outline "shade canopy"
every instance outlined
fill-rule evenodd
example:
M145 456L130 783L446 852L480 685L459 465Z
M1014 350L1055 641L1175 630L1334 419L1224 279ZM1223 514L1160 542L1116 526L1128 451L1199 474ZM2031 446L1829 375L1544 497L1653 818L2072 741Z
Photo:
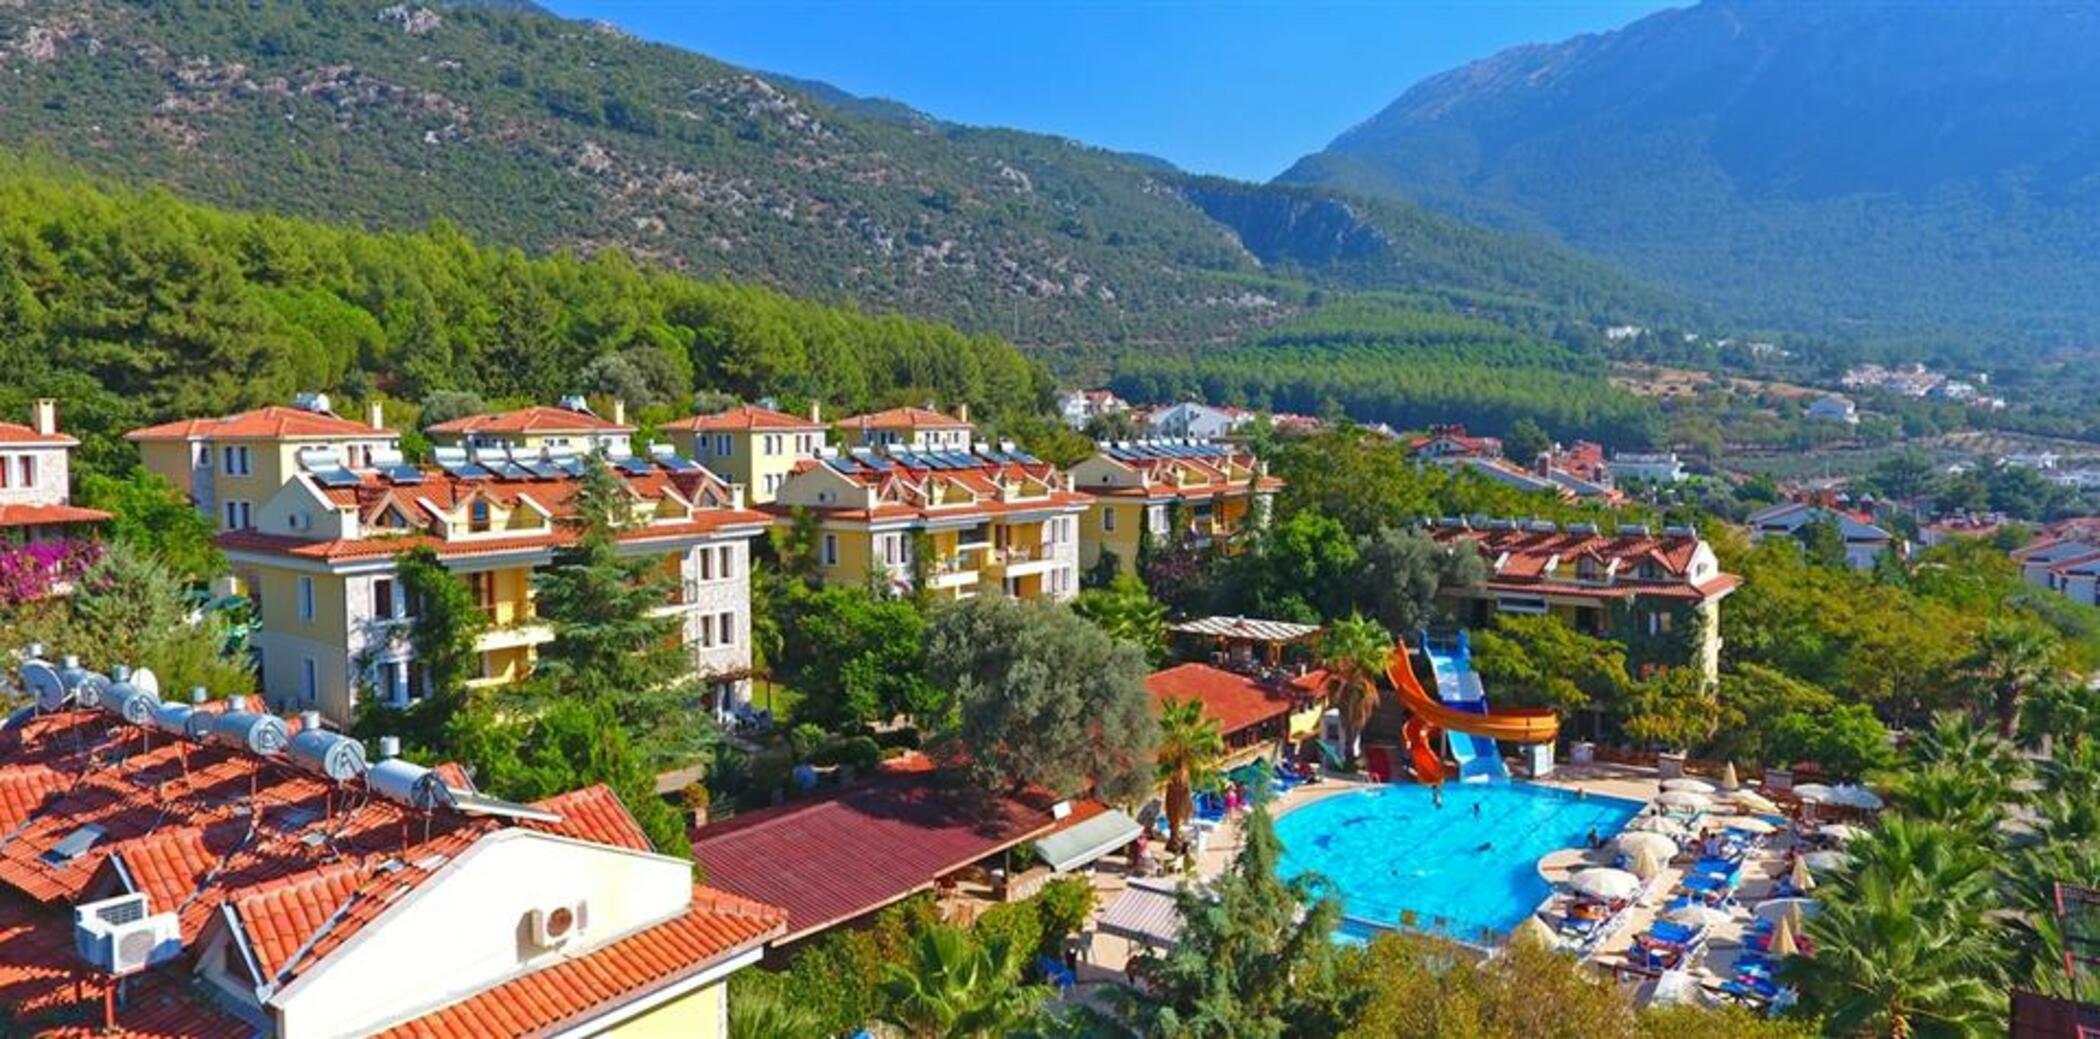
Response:
M1797 890L1803 892L1812 891L1816 886L1816 882L1811 871L1803 860L1796 859L1789 875L1789 883Z
M1880 810L1884 805L1884 800L1879 796L1861 785L1842 785L1831 789L1827 803L1870 810Z
M1631 860L1645 850L1661 857L1662 861L1675 857L1679 850L1677 843L1668 836L1658 832L1637 830L1621 833L1613 839L1613 847Z
M1793 787L1792 792L1799 799L1804 801L1831 802L1832 788L1824 784L1808 783Z
M1664 915L1664 919L1670 922L1693 927L1705 927L1718 926L1728 922L1732 917L1727 911L1697 902L1684 905L1670 911Z
M1303 640L1319 634L1322 630L1319 626L1279 621L1239 617L1213 616L1170 625L1168 631L1180 634L1269 643L1288 643Z
M1731 792L1728 799L1744 810L1766 814L1778 812L1778 806L1773 802L1759 793L1749 790L1736 790Z
M1803 919L1815 916L1820 910L1820 904L1816 899L1803 897L1769 899L1754 907L1753 913L1758 919L1775 921L1781 918L1790 916Z
M1710 795L1716 792L1716 788L1713 783L1700 779L1689 777L1680 777L1664 780L1661 784L1662 789L1668 791L1686 791Z
M1644 847L1633 855L1629 870L1642 880L1650 880L1662 871L1665 859L1652 848Z
M1687 790L1666 790L1655 799L1657 803L1670 807L1698 809L1708 807L1711 803L1711 798L1703 793Z
M1628 823L1626 829L1635 832L1651 832L1669 835L1685 835L1689 828L1683 822L1661 815L1643 815Z
M1859 827L1842 823L1834 823L1824 825L1818 828L1817 833L1821 836L1843 843L1848 842L1864 835L1865 831Z
M1630 898L1641 887L1641 879L1632 872L1610 868L1593 868L1580 871L1572 875L1569 881L1570 888L1579 894L1598 899L1615 900Z
M1767 835L1776 831L1776 826L1764 820L1753 816L1728 816L1720 819L1719 824L1725 828L1760 835Z
M1142 826L1132 817L1118 810L1109 809L1071 826L1038 839L1035 843L1036 852L1054 871L1065 872L1087 865L1137 839L1143 832Z
M1741 787L1738 773L1735 764L1731 761L1725 764L1720 786L1722 790L1731 792L1736 791Z
M1779 916L1773 930L1768 950L1773 957L1787 957L1796 955L1800 952L1796 939L1793 921L1795 915L1789 913Z
M1182 923L1175 900L1174 889L1160 884L1136 880L1102 911L1095 925L1097 931L1119 937L1152 948L1170 948L1177 942Z
M1830 872L1844 867L1852 861L1850 854L1834 851L1817 851L1803 855L1801 859L1809 868L1818 872Z

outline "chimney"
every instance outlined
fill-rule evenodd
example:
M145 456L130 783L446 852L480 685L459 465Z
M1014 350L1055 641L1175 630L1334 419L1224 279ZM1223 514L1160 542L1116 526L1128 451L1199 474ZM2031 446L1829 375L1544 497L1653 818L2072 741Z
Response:
M381 736L378 740L379 755L382 761L398 758L400 753L400 742L397 736Z
M1550 449L1542 452L1536 458L1535 465L1537 474L1542 477L1551 477L1553 453Z
M821 410L821 404L813 400L809 406L808 415L810 423L822 423Z
M38 435L51 436L57 434L57 402L50 398L40 398L35 401L33 409L34 427Z
M626 425L626 406L624 400L619 398L614 398L611 404L611 422L616 425Z
M970 423L970 410L969 406L966 402L960 404L957 409L957 419L964 423Z
M376 399L367 402L366 408L368 425L375 430L383 430L385 426L384 411L382 402Z

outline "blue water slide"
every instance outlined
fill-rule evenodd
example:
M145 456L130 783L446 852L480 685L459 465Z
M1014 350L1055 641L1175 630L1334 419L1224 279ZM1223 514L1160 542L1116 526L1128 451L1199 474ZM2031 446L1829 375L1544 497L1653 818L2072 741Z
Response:
M1421 638L1422 647L1434 670L1439 698L1446 706L1474 713L1487 714L1487 703L1479 675L1472 669L1467 634L1462 629L1454 640L1440 644L1424 633ZM1479 782L1508 779L1508 772L1496 742L1490 738L1445 730L1452 756L1459 766L1458 775L1461 782Z

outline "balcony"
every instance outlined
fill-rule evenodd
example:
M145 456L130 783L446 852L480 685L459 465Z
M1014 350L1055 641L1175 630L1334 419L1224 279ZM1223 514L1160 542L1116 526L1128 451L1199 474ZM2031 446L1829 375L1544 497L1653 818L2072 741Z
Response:
M928 588L935 590L945 590L962 588L974 585L980 580L980 573L975 564L967 562L958 556L940 561L928 574Z
M988 554L986 569L997 575L1010 578L1046 573L1062 564L1053 554L1051 547L1046 545L1017 545L994 550Z
M475 639L475 649L480 652L489 652L538 645L552 641L554 636L551 626L533 619L517 623L490 626Z

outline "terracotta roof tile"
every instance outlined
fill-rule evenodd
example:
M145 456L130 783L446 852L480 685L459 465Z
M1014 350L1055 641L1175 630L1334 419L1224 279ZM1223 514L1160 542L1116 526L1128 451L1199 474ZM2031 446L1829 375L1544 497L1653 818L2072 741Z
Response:
M1288 714L1294 709L1294 697L1270 689L1253 678L1200 663L1187 663L1150 674L1145 681L1156 707L1168 700L1183 701L1193 699L1201 702L1205 714L1216 720L1222 733L1228 735Z
M62 524L95 523L105 522L113 518L113 514L100 510L63 504L38 505L10 504L0 506L0 528Z
M280 405L273 405L222 417L181 420L135 429L125 434L125 439L136 442L205 439L366 438L392 438L399 435L391 429L375 429L367 424L333 415Z
M657 428L661 431L705 432L766 430L789 431L820 431L826 428L824 423L767 408L751 405L743 405L711 415L695 416L663 424Z
M970 423L931 409L907 406L894 408L848 417L840 420L839 424L846 427L891 430L939 429L961 429L972 428Z
M466 416L425 427L426 433L449 434L512 434L558 432L633 432L633 427L614 423L594 415L559 407L539 405L509 411Z
M788 909L787 937L792 938L856 917L932 886L936 878L1045 832L1053 823L1046 798L1041 806L1012 798L972 798L967 792L943 787L938 779L914 775L886 779L819 798L744 815L697 830L693 836L693 854L710 884L741 896Z
M60 446L72 446L78 443L76 438L62 433L44 434L30 426L12 422L0 422L0 444L12 445L27 444L38 444Z

